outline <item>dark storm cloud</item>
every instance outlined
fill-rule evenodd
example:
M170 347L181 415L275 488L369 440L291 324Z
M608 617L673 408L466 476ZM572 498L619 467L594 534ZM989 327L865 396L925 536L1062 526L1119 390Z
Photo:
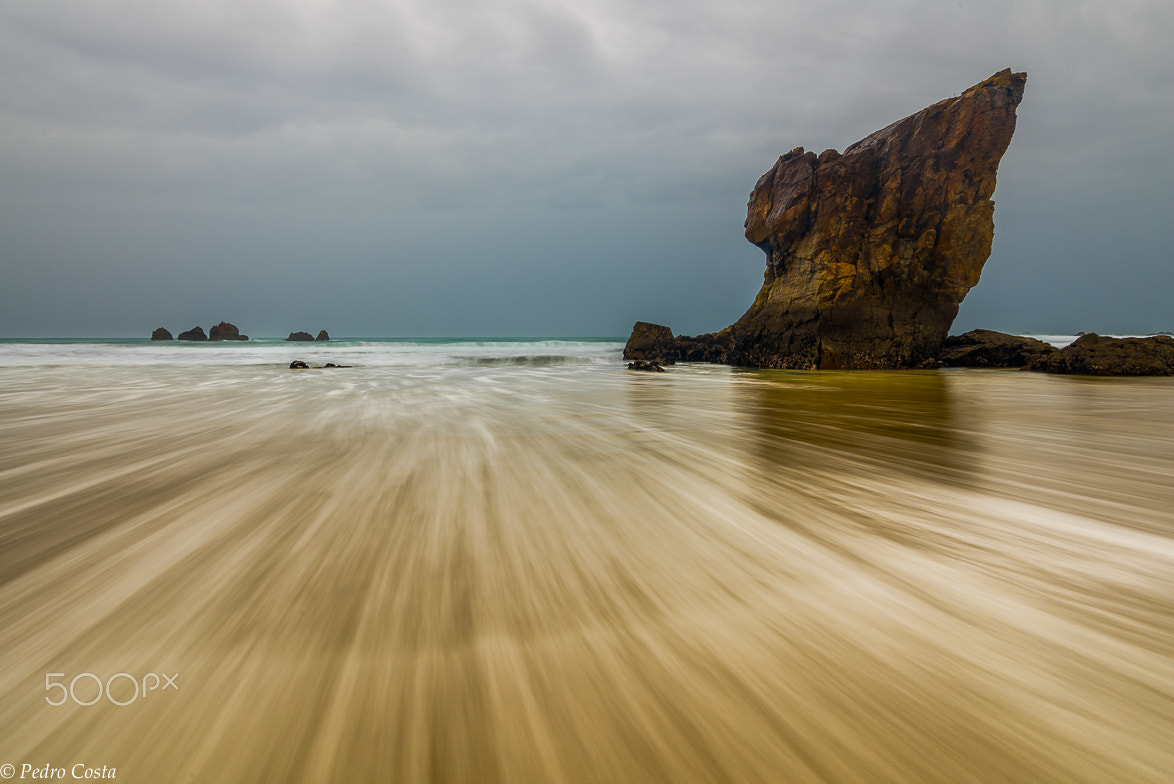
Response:
M1174 171L1165 147L1173 121L1172 10L1163 2L876 2L782 3L308 2L58 2L6 4L0 14L0 334L143 334L161 322L177 328L231 317L253 334L282 334L312 316L335 333L624 333L636 317L665 321L681 332L717 329L741 315L761 280L763 258L740 236L746 196L757 177L790 147L838 148L1008 66L1030 73L1018 131L999 175L995 253L957 322L960 328L1141 330L1171 328L1167 305L1153 292L1172 287L1168 214Z

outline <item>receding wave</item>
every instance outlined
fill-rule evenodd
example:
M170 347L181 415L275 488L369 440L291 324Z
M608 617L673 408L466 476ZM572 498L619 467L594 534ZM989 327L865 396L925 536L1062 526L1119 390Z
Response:
M462 364L486 367L504 366L525 367L543 367L550 366L591 364L591 360L581 356L553 355L520 355L518 356L486 357L464 357L458 358L455 364Z
M535 370L481 370L477 361L564 361L572 349L370 348L372 364L350 370L295 373L278 365L0 366L0 762L12 771L115 767L118 782L789 782L1166 784L1174 764L1174 390L1170 379L1086 379L1017 373L805 373L681 365L664 374L627 373L610 345L582 351L618 361ZM314 362L338 354L301 346Z

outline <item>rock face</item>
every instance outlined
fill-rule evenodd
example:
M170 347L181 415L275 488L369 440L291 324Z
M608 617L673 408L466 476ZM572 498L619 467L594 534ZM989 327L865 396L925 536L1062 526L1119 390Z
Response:
M978 281L993 239L993 195L998 164L1011 139L1027 76L1005 70L963 92L876 132L839 153L830 149L818 156L799 147L781 157L757 183L749 199L744 235L768 255L764 283L751 307L734 325L713 335L674 339L683 351L686 343L709 360L745 366L812 369L913 367L936 357L965 295Z
M209 339L212 341L222 341L226 340L239 341L249 340L248 335L241 335L238 328L234 325L223 321L209 329Z
M178 335L177 339L183 341L206 341L209 339L200 326L195 326L190 330L182 332Z
M288 341L302 342L307 341L314 341L314 337L306 332L299 331L297 332L291 332L285 340Z
M327 341L330 339L328 334L326 330L320 330L320 331L314 340L319 341Z
M164 340L174 340L172 335L165 327L158 327L152 333L151 340L155 341Z
M955 367L1020 368L1036 360L1056 352L1056 348L1048 343L1032 338L979 329L946 339L937 358L943 365Z
M1087 333L1062 350L1036 358L1024 369L1053 373L1107 376L1174 376L1174 338L1162 335L1145 338L1115 338L1099 336L1095 333Z

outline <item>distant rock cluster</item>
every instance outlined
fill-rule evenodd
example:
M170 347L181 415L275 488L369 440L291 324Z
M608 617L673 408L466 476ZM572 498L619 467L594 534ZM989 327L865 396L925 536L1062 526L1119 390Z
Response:
M196 326L189 330L179 333L177 339L182 341L203 342L210 341L214 342L223 341L249 341L249 336L240 334L238 327L226 321L223 321L211 327L207 335L203 330L201 326ZM152 331L151 340L156 341L164 341L173 339L171 332L162 326Z
M189 330L179 333L177 339L182 341L203 342L232 341L249 341L249 336L240 334L238 327L228 322L223 321L211 327L207 335L200 326L196 326ZM330 339L327 331L323 329L318 334L316 338L305 332L293 332L284 340L291 341L326 341ZM163 341L175 339L170 331L163 327L158 327L151 333L151 341Z

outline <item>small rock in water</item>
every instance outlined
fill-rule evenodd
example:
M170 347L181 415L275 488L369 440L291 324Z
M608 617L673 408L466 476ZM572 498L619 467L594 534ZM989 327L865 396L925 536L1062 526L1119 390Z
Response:
M238 327L228 322L223 321L210 328L208 337L210 341L247 341L249 336L240 334Z
M628 364L628 369L632 370L652 372L665 372L664 368L655 362L644 360L637 360Z
M309 369L309 365L305 362L300 360L296 360L290 363L290 369Z
M200 342L209 340L208 339L201 326L195 326L190 330L182 332L178 335L178 340L183 341L195 341Z
M326 368L349 368L353 366L339 365L327 362L323 367Z
M172 334L164 327L159 327L152 332L151 339L155 341L162 340L172 340L173 338Z

